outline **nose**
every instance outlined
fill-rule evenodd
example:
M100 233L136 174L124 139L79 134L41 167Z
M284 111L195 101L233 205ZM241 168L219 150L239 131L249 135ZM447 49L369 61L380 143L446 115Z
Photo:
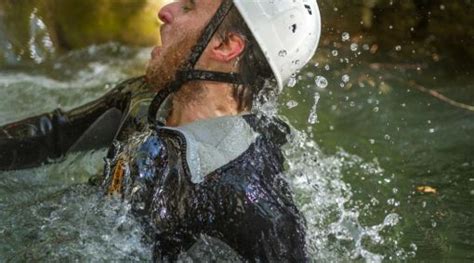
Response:
M176 3L172 3L165 6L159 10L158 15L159 20L164 24L170 24L173 20L174 19L173 12L172 13L173 8L171 7Z

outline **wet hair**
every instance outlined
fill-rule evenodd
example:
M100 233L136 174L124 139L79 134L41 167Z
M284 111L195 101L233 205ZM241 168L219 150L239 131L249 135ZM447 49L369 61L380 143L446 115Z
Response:
M266 81L274 78L273 72L256 40L237 9L233 7L217 31L218 36L225 41L226 41L228 33L236 33L242 36L246 41L246 46L239 58L238 66L244 85L235 85L233 96L239 104L239 110L251 109L254 101L258 99L264 86Z

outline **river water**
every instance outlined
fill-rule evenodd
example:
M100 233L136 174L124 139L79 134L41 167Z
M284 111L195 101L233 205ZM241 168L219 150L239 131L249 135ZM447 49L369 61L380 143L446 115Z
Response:
M278 114L295 128L292 144L286 148L288 179L294 190L297 203L307 219L308 231L308 248L314 261L345 261L378 262L385 260L417 260L474 261L474 113L455 107L422 92L415 87L422 86L436 90L456 100L470 104L474 102L474 83L468 73L447 73L449 69L439 65L371 64L354 55L350 59L323 49L322 54L300 73L277 101ZM151 261L150 247L143 242L141 225L130 215L128 204L104 197L98 188L87 184L89 177L102 173L105 150L70 155L53 164L29 170L0 173L0 261L22 261L31 260L54 261L72 260L89 261ZM46 60L5 64L0 70L0 125L60 107L67 110L98 97L122 80L142 74L150 49L135 49L113 44L85 48Z

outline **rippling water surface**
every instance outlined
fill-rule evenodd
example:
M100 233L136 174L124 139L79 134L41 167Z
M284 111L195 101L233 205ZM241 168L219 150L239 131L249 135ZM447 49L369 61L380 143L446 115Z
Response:
M422 85L444 93L455 99L470 103L474 102L472 77L459 74L455 77L438 68L404 65L384 65L357 63L351 66L343 60L323 63L318 59L297 76L278 101L278 113L295 127L293 142L284 150L287 156L288 178L295 191L296 199L307 220L308 230L308 246L313 258L319 261L352 260L374 262L385 260L474 260L474 240L473 209L474 187L474 113L451 106L416 89L416 85ZM135 261L150 260L150 249L143 241L143 230L131 215L127 204L103 197L98 188L87 184L89 178L102 172L105 149L93 152L70 155L57 163L30 170L0 173L0 261L47 260L76 259L90 261L116 260ZM148 49L132 49L112 44L72 52L40 64L28 63L6 66L0 70L0 124L57 108L70 109L98 97L119 81L142 73L149 53ZM430 187L433 193L425 193L421 187Z

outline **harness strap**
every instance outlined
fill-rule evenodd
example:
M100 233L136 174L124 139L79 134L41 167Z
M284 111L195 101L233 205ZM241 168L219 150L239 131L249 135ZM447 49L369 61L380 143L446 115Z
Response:
M224 82L234 84L244 84L241 79L241 78L240 74L236 73L228 73L211 71L199 70L192 70L190 71L180 71L178 72L178 76L184 81L204 80L220 82Z
M212 38L217 30L224 20L227 15L233 7L233 1L229 0L224 0L221 5L216 12L209 22L196 45L192 48L192 52L189 57L185 69L188 70L192 70L199 59Z

